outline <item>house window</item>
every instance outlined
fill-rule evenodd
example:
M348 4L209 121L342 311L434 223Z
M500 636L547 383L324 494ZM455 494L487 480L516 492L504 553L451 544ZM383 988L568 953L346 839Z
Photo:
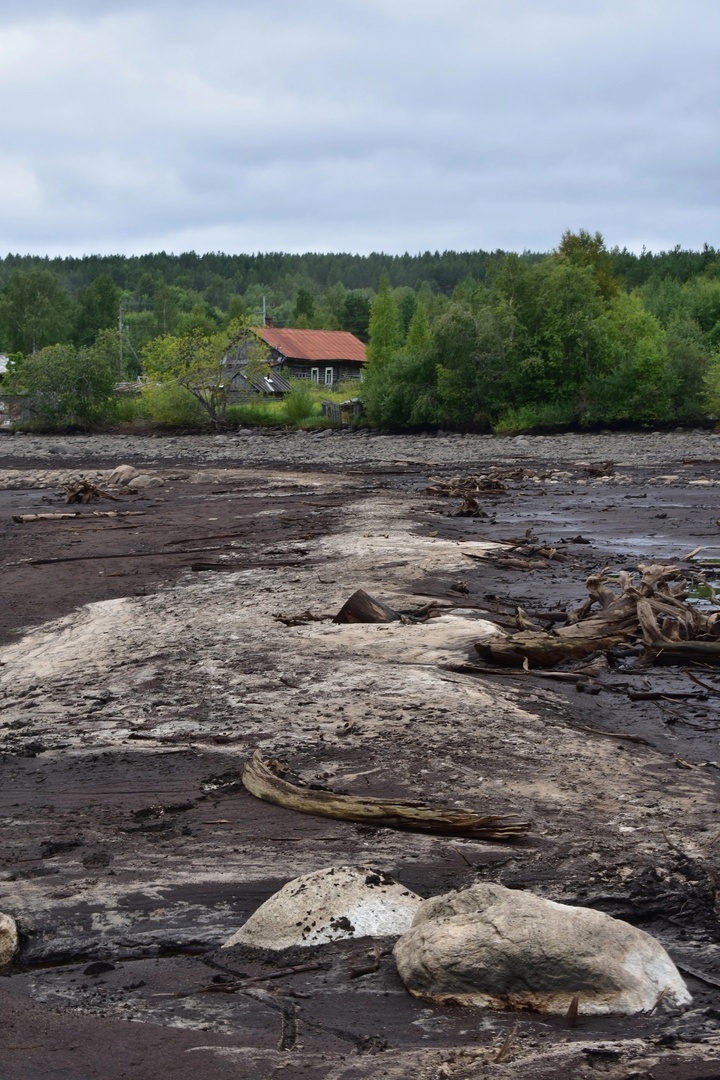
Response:
M319 383L319 368L311 368L311 380L316 383Z
M333 368L328 366L325 370L325 385L333 385Z

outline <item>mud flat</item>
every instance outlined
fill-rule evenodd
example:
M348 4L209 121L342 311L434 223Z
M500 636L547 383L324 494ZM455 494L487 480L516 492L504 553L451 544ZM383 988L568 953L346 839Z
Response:
M720 680L712 669L695 672L709 688L703 698L672 699L699 686L677 668L624 669L596 694L526 674L480 675L451 670L477 658L472 644L484 632L511 624L517 612L579 605L589 573L680 559L696 547L717 556L720 444L704 432L662 434L527 439L248 435L176 439L7 437L0 440L0 527L3 547L0 676L2 847L0 906L20 923L21 949L15 967L0 979L2 1073L10 1080L45 1077L272 1077L473 1077L638 1076L699 1078L720 1072L720 960L717 919ZM634 1018L581 1018L577 1027L541 1015L439 1008L408 996L385 948L377 971L352 978L373 951L368 939L275 955L219 947L284 881L326 865L376 865L424 897L487 879L617 915L656 935L681 967L694 998L690 1009ZM255 800L241 785L242 764L256 750L288 760L303 779L356 794L418 798L532 819L530 838L511 845L399 832L302 815ZM436 600L448 610L428 623L340 626L327 620L359 586L401 611ZM482 517L449 517L458 502L426 493L431 480L494 468L513 469L502 494L482 500ZM158 477L164 484L69 508L60 485L80 473L101 482L122 462ZM562 549L568 558L545 569L513 570L471 558L531 529L539 542ZM663 699L631 700L626 689L660 690ZM236 993L217 992L224 979L246 980ZM319 618L287 626L287 616L306 612Z

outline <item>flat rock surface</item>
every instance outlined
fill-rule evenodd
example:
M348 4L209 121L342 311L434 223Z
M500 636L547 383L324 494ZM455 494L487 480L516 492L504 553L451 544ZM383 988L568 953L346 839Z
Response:
M584 577L604 567L631 569L640 561L679 559L698 546L717 554L718 441L704 432L530 439L272 435L214 438L0 437L0 529L3 549L0 684L2 846L0 908L18 920L22 944L16 966L1 982L0 1052L7 1080L44 1077L270 1076L276 1073L324 1078L598 1075L707 1076L717 1069L720 966L716 918L719 680L711 669L698 674L710 688L704 700L629 701L627 687L696 692L699 686L677 669L611 672L611 687L594 696L523 673L481 677L448 670L472 658L473 639L523 610L566 608L584 600ZM423 897L487 880L614 914L657 935L681 969L694 998L692 1007L634 1019L584 1018L571 1030L559 1019L444 1010L411 999L386 955L375 973L353 974L371 963L374 942L338 943L285 956L244 953L231 962L221 943L285 882L322 866L377 865ZM397 832L297 814L253 799L240 784L243 761L256 749L288 760L304 780L359 794L415 798L532 818L531 838L513 846ZM506 494L483 500L484 518L449 517L459 501L426 494L429 479L521 465ZM328 621L358 587L400 610L415 610L433 598L457 608L425 624L337 626ZM465 556L530 529L544 543L563 546L572 558L548 569L514 573ZM69 476L105 480L120 463L165 479L162 487L68 509L59 486ZM16 523L12 515L78 510L78 518ZM614 475L597 477L587 466L613 458ZM309 611L320 620L289 625L277 618Z

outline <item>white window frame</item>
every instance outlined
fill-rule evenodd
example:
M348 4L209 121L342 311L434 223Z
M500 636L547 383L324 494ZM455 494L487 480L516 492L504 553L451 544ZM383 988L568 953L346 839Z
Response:
M311 381L319 384L319 368L311 368Z
M331 367L325 367L325 385L333 385L334 379L334 369Z

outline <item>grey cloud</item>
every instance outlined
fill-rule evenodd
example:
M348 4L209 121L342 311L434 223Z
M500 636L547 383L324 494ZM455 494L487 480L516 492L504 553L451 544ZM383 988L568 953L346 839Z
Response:
M473 3L468 0L352 0L340 9L327 3L216 3L201 11L189 4L68 3L4 6L0 19L0 94L12 93L16 107L3 113L0 153L0 246L14 250L60 251L170 248L419 250L429 247L550 248L565 227L600 228L610 243L695 246L716 239L720 216L716 208L718 80L716 61L720 12L702 0L679 7L669 0L599 0L585 5L549 0Z

